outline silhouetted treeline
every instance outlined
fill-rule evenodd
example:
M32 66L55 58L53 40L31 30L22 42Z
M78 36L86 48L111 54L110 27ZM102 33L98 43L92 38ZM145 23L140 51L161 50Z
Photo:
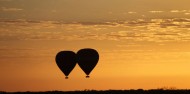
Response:
M28 92L30 91L26 92L0 92L2 94L26 94L24 93L29 94L190 94L190 90L164 90L160 89L148 90L139 89L137 90L109 90L101 91L93 90L77 91L54 91L38 92Z

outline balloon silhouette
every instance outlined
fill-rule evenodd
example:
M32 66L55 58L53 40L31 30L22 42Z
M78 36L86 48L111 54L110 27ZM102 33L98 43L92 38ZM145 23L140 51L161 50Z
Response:
M99 58L99 55L97 51L93 49L89 48L84 48L86 49L82 49L77 52L77 58L78 64L80 67L85 73L87 75L86 78L89 78L89 75L90 73L94 68L98 62Z
M61 52L57 53L56 58L56 63L60 69L65 75L66 76L65 79L68 79L68 76L75 66L77 61L76 54L72 51L59 51Z

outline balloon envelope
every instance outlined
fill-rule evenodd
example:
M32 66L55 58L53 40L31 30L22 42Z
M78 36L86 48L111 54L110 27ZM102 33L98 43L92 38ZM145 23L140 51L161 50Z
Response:
M77 60L78 64L83 71L84 71L87 76L85 77L90 77L88 76L90 73L94 68L98 62L99 58L99 55L97 51L93 49L89 48L85 48L87 49L82 49L77 52Z
M56 59L56 63L62 72L65 74L67 80L68 77L67 77L73 69L75 67L77 58L75 53L72 51L62 51L58 53L57 52Z

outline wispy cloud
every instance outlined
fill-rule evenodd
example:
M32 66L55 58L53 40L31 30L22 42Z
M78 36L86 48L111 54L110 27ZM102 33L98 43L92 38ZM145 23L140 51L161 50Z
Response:
M0 22L1 26L0 27L0 39L3 40L16 40L14 39L23 40L68 40L72 41L77 40L111 40L118 41L122 40L137 41L152 41L156 42L173 41L189 41L190 33L188 32L190 27L190 19L184 18L175 18L173 19L152 19L148 20L143 19L139 19L131 21L115 22L76 22L66 23L59 21L26 21L28 20L2 21Z
M163 13L165 11L155 10L153 10L148 12L152 13Z
M174 13L180 13L187 12L187 10L172 10L169 12Z
M24 9L18 8L13 8L1 7L1 10L5 12L13 12L22 11Z
M128 14L136 14L138 12L130 11L129 10Z
M189 11L188 13L183 13L186 15L190 15Z
M0 2L3 1L13 1L11 0L0 0Z
M1 52L0 57L0 59L8 59L12 58L10 59L17 58L26 58L24 59L28 58L32 58L30 57L35 58L33 57L38 58L52 56L51 52L56 50L54 49L50 49L52 50L43 47L41 48L30 47L32 48L24 47L20 48L22 47L12 47L8 46L10 47L0 47L0 54Z

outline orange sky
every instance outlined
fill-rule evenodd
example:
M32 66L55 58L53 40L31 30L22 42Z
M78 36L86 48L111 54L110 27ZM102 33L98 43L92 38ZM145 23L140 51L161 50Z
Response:
M181 89L190 88L189 84L190 74L189 65L190 67L190 26L190 9L188 0L173 0L165 1L155 0L154 2L149 0L132 0L117 0L93 1L81 0L81 2L70 0L55 0L53 1L47 0L45 4L44 1L30 0L27 2L23 0L0 0L0 91L36 91L59 90L75 90L94 89L98 90L117 89L152 89L164 87L175 87ZM64 74L60 71L55 62L55 56L59 51L66 50L71 50L75 52L82 48L94 48L99 52L100 56L99 62L91 74L89 79L86 79L83 71L77 65L71 73L68 80L66 80ZM167 6L169 2L172 6Z

